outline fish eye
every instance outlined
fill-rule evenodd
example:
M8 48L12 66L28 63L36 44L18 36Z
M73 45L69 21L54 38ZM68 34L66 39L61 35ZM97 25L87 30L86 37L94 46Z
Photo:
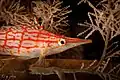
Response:
M66 43L65 39L60 39L58 42L58 43L60 46L65 44Z

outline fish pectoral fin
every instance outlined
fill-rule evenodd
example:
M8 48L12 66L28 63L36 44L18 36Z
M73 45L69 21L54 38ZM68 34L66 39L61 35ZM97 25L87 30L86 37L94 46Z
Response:
M48 47L45 47L41 52L39 58L37 62L40 64L44 63L45 54L47 53L48 49Z
M46 54L48 50L48 47L46 45L45 48L42 50L41 51L38 59L35 64L36 65L44 64L45 53Z

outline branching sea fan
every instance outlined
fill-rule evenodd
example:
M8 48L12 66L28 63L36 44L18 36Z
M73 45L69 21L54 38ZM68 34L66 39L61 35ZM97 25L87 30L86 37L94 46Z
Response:
M86 22L83 24L80 23L79 25L81 26L85 26L88 27L86 30L78 34L78 36L80 36L86 33L86 32L88 33L85 38L87 38L91 36L94 32L98 31L102 37L101 38L103 39L104 43L104 47L100 61L98 65L97 71L103 72L105 71L107 67L109 67L108 65L112 59L112 58L118 56L116 57L120 57L119 42L120 44L119 40L120 32L120 3L119 5L120 1L120 0L103 0L99 2L96 6L93 6L93 5L90 1L86 0L81 0L80 3L83 2L85 2L89 4L89 5L93 10L93 12L88 12L89 21L91 22ZM120 73L120 66L118 63L117 66L115 66L110 70L107 73L111 74L112 73L116 74L114 75L119 75ZM116 38L119 39L115 41L112 39L114 39ZM104 65L101 67L99 66Z
M7 26L11 25L13 26L24 25L28 26L32 28L38 29L39 27L37 26L44 26L44 28L55 33L65 33L69 28L67 17L69 17L66 15L72 11L68 9L69 7L70 6L64 7L60 5L63 3L58 0L56 0L50 1L52 0L44 1L33 1L30 3L31 7L31 12L26 11L29 10L24 6L26 5L20 5L22 4L21 0L12 0L14 1L6 0L1 0L0 3L1 8L0 9L0 16L1 22L4 22L4 24L1 24Z

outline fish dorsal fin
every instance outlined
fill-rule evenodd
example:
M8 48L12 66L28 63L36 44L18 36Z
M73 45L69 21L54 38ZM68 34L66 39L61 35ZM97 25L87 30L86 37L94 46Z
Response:
M39 26L39 29L42 30L44 29L44 26Z

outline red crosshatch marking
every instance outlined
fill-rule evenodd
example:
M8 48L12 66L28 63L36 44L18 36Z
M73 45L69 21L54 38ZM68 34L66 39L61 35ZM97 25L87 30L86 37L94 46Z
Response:
M44 30L38 31L40 30L33 30L29 28L30 29L26 29L28 28L23 26L21 31L16 31L18 30L14 31L16 30L12 30L12 28L10 28L3 34L1 35L5 35L4 44L0 46L4 48L6 47L13 48L17 48L18 50L18 55L20 52L20 48L26 48L28 50L29 49L39 47L37 45L38 43L36 42L43 42L48 43L49 48L50 46L50 44L53 43L57 43L57 41L55 40L49 40L48 38L51 36L57 37L58 38L60 36L57 36L52 33L48 33L48 32ZM33 42L35 43L31 45L35 45L33 46L29 46L23 45L24 40L25 41L29 41L30 43L27 44L31 44L32 41ZM11 45L7 42L11 41L9 40L13 40L11 44L15 44L16 41L20 41L17 43L17 46L13 45ZM17 36L14 36L17 34L22 34L18 36L21 36L18 40ZM44 46L43 46L39 48L44 48ZM8 33L13 33L11 35ZM31 35L31 34L35 34L36 35ZM2 38L1 40L3 40ZM29 35L26 35L27 34Z

